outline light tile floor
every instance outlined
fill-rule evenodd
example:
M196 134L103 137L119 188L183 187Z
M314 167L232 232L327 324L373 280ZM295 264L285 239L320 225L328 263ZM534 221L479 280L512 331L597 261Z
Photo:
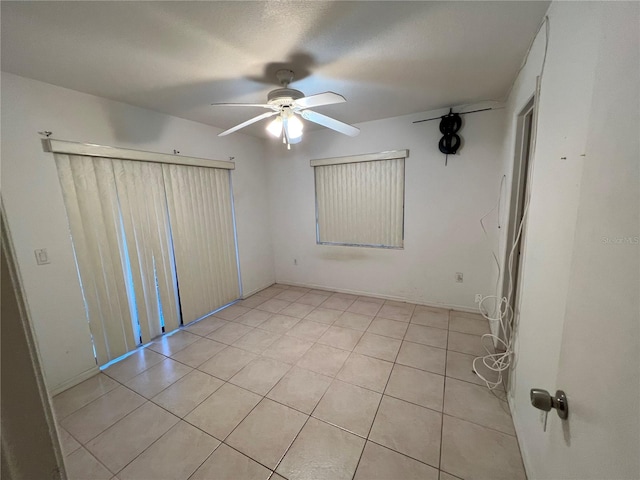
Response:
M71 480L246 479L406 480L493 479L525 479L517 440L506 402L490 391L470 369L474 355L481 353L479 337L489 329L482 316L378 299L275 284L257 294L155 342L53 399L68 475Z

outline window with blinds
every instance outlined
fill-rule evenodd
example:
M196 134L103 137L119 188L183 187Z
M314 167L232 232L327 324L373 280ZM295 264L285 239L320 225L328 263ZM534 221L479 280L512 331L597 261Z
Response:
M400 150L380 153L327 159L312 160L310 165L314 168L316 196L316 235L318 244L389 248L403 248L404 220L404 162L409 150Z

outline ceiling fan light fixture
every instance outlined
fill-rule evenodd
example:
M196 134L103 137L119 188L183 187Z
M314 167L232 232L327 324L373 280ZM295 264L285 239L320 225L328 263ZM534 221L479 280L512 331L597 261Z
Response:
M302 137L303 131L303 124L301 120L294 115L292 115L288 118L287 125L287 133L290 140L294 140Z
M277 138L282 134L282 130L283 124L282 119L280 115L278 115L273 121L269 123L266 129L271 135Z

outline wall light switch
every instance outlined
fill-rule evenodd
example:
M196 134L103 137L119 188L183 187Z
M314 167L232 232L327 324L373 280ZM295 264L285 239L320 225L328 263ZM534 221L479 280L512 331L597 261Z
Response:
M42 265L49 264L50 262L47 251L46 249L38 249L34 251L36 259L36 261L38 265Z

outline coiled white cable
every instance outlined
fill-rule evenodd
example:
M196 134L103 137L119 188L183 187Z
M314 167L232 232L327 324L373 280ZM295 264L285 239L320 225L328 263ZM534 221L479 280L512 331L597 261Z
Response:
M513 292L513 278L512 274L513 260L513 255L521 237L529 205L529 197L527 197L517 235L509 254L508 261L509 286L507 296L501 298L496 295L486 296L480 301L479 308L481 314L491 323L498 323L498 335L491 333L482 335L481 342L487 354L473 359L473 370L485 383L491 391L503 383L503 373L510 367L513 353L514 329L514 313L510 303ZM477 361L482 361L485 367L491 371L497 373L495 380L488 379L480 372L477 366ZM488 299L495 299L494 314L490 316L483 303ZM506 339L498 337L501 331ZM495 352L496 347L503 351Z
M497 335L492 333L482 335L481 342L487 354L473 359L473 370L478 377L483 380L489 389L493 390L503 383L503 372L507 371L512 362L514 342L514 333L516 329L514 313L511 303L513 293L513 258L514 252L520 241L528 211L530 199L529 191L525 198L522 217L518 229L517 235L512 244L507 263L507 269L509 277L507 296L492 295L483 297L479 304L479 310L483 317L489 321L492 327L497 323L498 328ZM540 95L540 88L548 51L550 26L548 16L545 16L536 35L545 25L545 41L544 54L536 90L533 129L533 133L531 143L530 158L534 158L537 140L538 110ZM500 185L500 191L497 204L479 220L487 241L489 241L488 233L484 225L484 219L497 208L498 212L498 222L500 222L500 204L502 196L502 187L505 180L504 175ZM479 360L491 372L497 372L495 379L488 379L479 371L478 364ZM498 268L498 277L496 283L496 291L497 293L501 270L495 250L491 249L492 254ZM489 314L483 303L488 300L494 300L493 314ZM532 41L522 66L519 71L523 69L534 41ZM499 337L500 331L504 335L504 339ZM502 351L496 352L496 348Z

